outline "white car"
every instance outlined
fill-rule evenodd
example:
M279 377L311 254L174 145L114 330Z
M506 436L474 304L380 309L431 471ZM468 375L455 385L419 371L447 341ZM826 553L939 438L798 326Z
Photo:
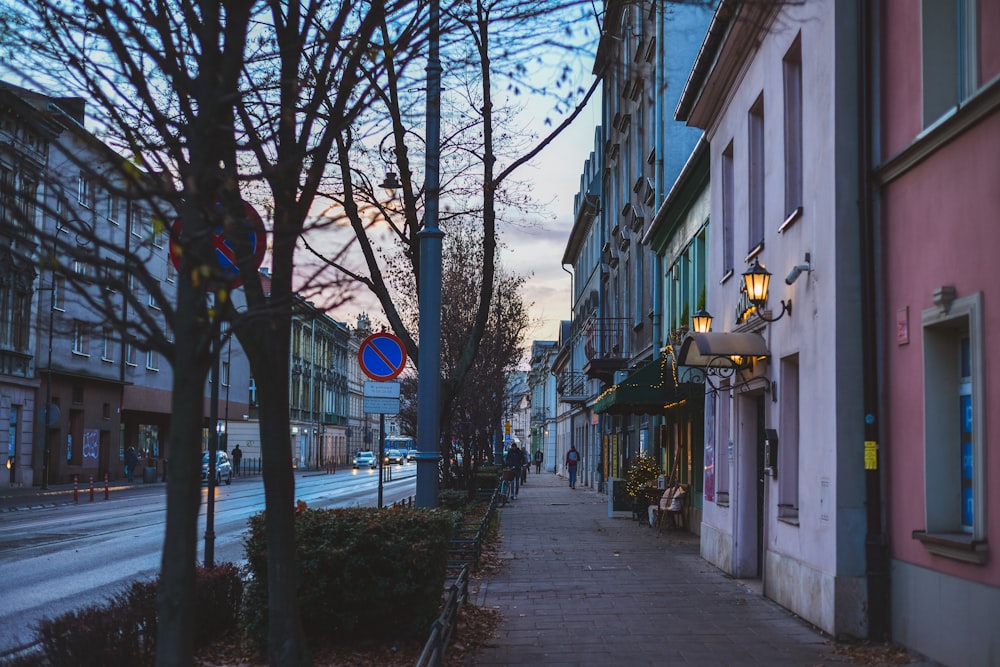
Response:
M377 459L373 451L358 451L353 458L353 468L367 467L374 470L377 466Z

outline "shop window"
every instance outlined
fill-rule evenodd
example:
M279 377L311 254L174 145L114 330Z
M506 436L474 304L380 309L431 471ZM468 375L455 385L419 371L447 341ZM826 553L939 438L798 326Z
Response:
M730 486L730 468L732 461L732 452L733 446L731 430L731 412L732 404L728 386L723 386L719 392L712 393L713 398L716 402L716 409L717 432L716 439L717 447L715 468L716 472L716 501L718 505L729 506Z
M982 564L986 560L985 487L985 416L983 410L983 389L985 381L983 368L982 293L955 299L953 288L944 287L935 292L935 301L940 305L922 312L923 370L924 392L925 529L913 533L933 553Z

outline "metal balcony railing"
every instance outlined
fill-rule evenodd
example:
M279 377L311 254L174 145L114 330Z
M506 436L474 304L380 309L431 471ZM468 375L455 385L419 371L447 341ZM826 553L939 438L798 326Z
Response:
M626 345L627 337L627 318L595 318L590 320L585 324L583 333L585 341L585 354L589 360L620 359L627 357Z
M586 374L580 371L563 371L557 377L556 383L557 391L564 400L581 400L585 398L586 384L587 378Z

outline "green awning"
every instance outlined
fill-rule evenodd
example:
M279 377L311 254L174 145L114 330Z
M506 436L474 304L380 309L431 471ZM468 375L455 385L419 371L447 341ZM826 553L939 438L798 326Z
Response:
M704 395L703 387L697 387L694 393L686 391L687 387L678 387L673 376L673 367L668 357L664 356L638 369L621 382L614 385L599 396L594 407L595 412L613 414L656 414L665 412L668 408L697 394Z

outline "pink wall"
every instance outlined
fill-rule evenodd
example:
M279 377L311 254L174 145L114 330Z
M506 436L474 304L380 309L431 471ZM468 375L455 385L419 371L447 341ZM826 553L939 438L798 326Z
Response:
M994 114L888 185L883 194L883 217L886 294L884 318L887 373L886 394L889 456L887 462L892 556L963 577L1000 585L1000 558L993 556L986 566L969 565L929 554L911 533L924 528L923 465L923 366L920 333L921 310L932 307L931 292L941 285L954 285L960 298L981 291L984 297L985 389L987 490L1000 488L1000 425L990 417L1000 415L1000 393L993 385L1000 370L1000 358L995 352L1000 331L1000 296L997 255L1000 250L1000 157L1000 114ZM1000 495L988 494L987 531L995 550L995 537L1000 534ZM909 306L910 343L897 345L895 325L897 310Z

